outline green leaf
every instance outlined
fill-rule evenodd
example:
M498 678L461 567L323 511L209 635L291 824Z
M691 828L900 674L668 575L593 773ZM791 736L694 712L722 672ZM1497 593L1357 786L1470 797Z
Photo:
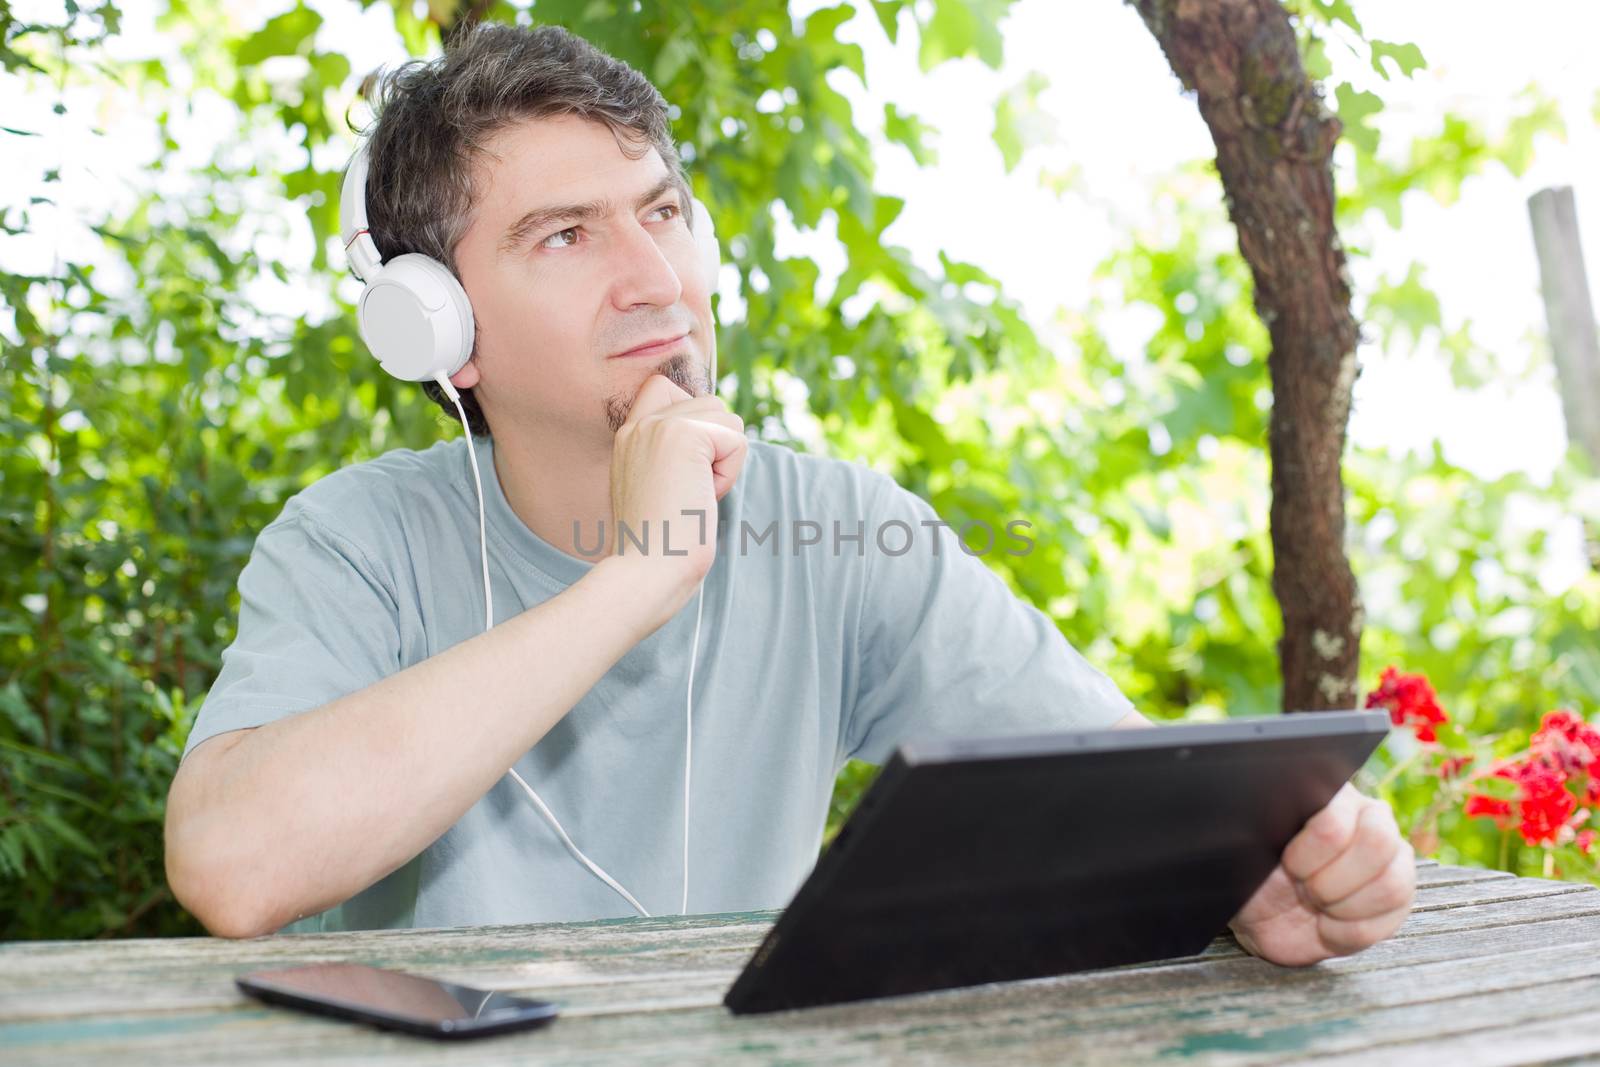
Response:
M1336 111L1343 127L1343 136L1360 151L1369 155L1376 154L1379 137L1378 130L1365 124L1368 118L1382 110L1383 102L1375 93L1356 90L1347 83L1342 83L1335 89Z
M1009 10L1012 0L934 0L933 15L923 27L918 58L921 69L926 72L946 61L974 54L986 65L998 70L1003 59L1003 45L999 24Z
M343 55L332 52L325 52L314 55L311 60L312 67L324 86L335 89L340 88L351 72L350 61Z
M263 28L242 42L235 51L235 60L242 67L253 66L273 56L303 54L310 51L311 39L323 21L321 15L298 3L294 8L268 21Z
M68 847L82 855L92 858L99 858L99 847L85 835L61 817L50 811L41 811L38 815L39 822L48 829L60 841Z
M1039 106L1037 97L1049 84L1044 74L1035 71L1030 73L1019 83L1001 96L996 105L993 138L1001 153L1005 172L1011 173L1027 149L1052 141L1057 137L1058 127L1055 119Z
M965 285L969 283L975 283L992 287L997 290L1001 288L1000 281L976 265L953 260L942 249L939 253L939 259L947 279L958 285Z
M899 217L905 205L905 199L886 195L880 195L875 198L874 205L874 212L873 235L878 236Z
M819 9L811 14L805 21L802 37L808 44L817 45L836 43L838 28L855 15L855 9L849 3L842 3L831 7Z
M902 111L892 102L888 102L884 110L884 136L889 142L905 146L919 166L929 166L937 163L938 158L937 151L928 144L928 138L937 132L934 128L924 123L914 114Z
M1534 156L1536 138L1543 133L1565 141L1566 129L1559 103L1553 99L1545 96L1534 86L1530 85L1519 94L1520 98L1530 102L1529 108L1509 121L1505 133L1497 147L1497 153L1511 174L1520 177L1531 164Z
M801 38L806 42L813 61L826 66L841 66L853 72L865 83L865 66L864 55L859 45L838 41L838 28L855 15L855 10L848 2L816 11L807 18ZM832 95L831 90L818 92L818 100L826 100Z
M1371 55L1371 64L1375 72L1388 81L1390 73L1383 61L1387 59L1393 62L1401 76L1410 78L1416 70L1426 67L1426 62L1419 47L1411 43L1393 43L1375 39L1370 41Z
M1441 310L1438 298L1422 281L1424 269L1420 263L1413 262L1401 282L1392 282L1386 277L1381 280L1368 299L1366 317L1383 328L1386 336L1401 333L1407 335L1414 346L1425 334L1441 326Z
M898 24L898 14L905 5L904 0L871 0L875 14L888 39L892 43L897 42Z
M1364 36L1364 31L1348 0L1310 0L1311 9L1326 22L1330 24L1337 22L1343 23L1359 36Z
M1326 46L1322 38L1313 36L1306 41L1303 51L1303 61L1308 77L1314 82L1322 82L1331 77L1333 72L1332 64L1327 55Z

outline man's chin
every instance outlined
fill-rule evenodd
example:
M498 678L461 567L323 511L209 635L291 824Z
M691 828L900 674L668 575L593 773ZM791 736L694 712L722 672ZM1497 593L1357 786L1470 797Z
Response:
M706 395L711 391L708 377L703 366L690 352L680 352L667 357L659 362L652 373L660 373L692 396Z
M638 389L646 379L655 374L660 374L694 397L710 395L712 391L710 379L703 365L691 352L680 352L663 358L639 377L636 383L623 392L614 393L606 398L605 403L607 421L613 433L625 423L630 412Z

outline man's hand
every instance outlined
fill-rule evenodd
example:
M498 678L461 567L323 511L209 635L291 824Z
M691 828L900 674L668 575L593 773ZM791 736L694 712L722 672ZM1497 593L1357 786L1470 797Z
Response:
M613 539L613 550L623 559L640 561L639 571L654 585L659 578L668 591L662 622L686 602L715 559L718 514L716 504L736 483L748 451L743 421L717 396L693 397L662 374L654 374L642 383L626 421L616 432L611 469L612 525L626 525L633 538Z
M1387 803L1363 796L1347 783L1326 807L1312 817L1284 851L1279 865L1229 924L1241 945L1254 955L1284 966L1305 966L1331 957L1354 954L1392 935L1405 921L1412 905L1416 881L1414 848L1402 837Z

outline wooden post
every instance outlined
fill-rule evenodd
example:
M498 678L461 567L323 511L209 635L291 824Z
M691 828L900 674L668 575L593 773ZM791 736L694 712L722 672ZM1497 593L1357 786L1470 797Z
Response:
M1574 195L1571 187L1547 188L1531 196L1528 203L1539 264L1549 337L1556 369L1568 439L1580 447L1594 471L1600 472L1600 341L1581 247ZM1591 566L1600 572L1600 530L1586 523L1586 550Z
M1539 263L1542 290L1551 345L1569 440L1581 447L1596 471L1600 471L1600 340L1582 254L1574 196L1570 186L1540 190L1528 202Z

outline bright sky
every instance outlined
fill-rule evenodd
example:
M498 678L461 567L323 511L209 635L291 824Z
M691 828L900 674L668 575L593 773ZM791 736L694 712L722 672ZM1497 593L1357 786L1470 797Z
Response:
M1006 63L997 73L970 59L920 73L909 33L893 48L868 12L843 28L867 52L870 98L846 75L832 83L861 104L857 115L874 136L883 100L892 100L939 129L940 166L923 171L898 147L879 152L881 188L909 201L887 236L934 270L938 248L990 270L1045 331L1057 308L1087 302L1092 268L1131 231L1154 224L1150 189L1177 164L1210 154L1210 140L1192 101L1182 97L1153 39L1125 3L1019 0L1004 27ZM1499 170L1468 181L1459 202L1445 209L1421 193L1409 195L1402 234L1376 224L1366 237L1374 255L1353 265L1358 289L1386 274L1398 279L1412 260L1422 261L1450 328L1470 317L1475 332L1521 379L1470 395L1454 389L1435 352L1400 359L1365 350L1350 434L1360 444L1423 449L1437 436L1451 459L1488 476L1519 468L1544 479L1565 447L1559 402L1547 359L1529 363L1530 341L1544 326L1525 198L1546 185L1574 185L1593 279L1600 275L1600 137L1594 118L1600 74L1589 52L1600 35L1600 6L1581 0L1521 0L1514 19L1446 0L1369 3L1356 5L1370 38L1420 43L1430 66L1414 80L1381 87L1388 106L1378 125L1395 145L1407 129L1428 130L1449 107L1496 124L1508 114L1515 93L1534 80L1561 103L1569 130L1566 143L1543 139L1533 169L1518 180ZM48 271L55 254L110 263L83 222L109 203L130 202L140 166L157 154L151 106L124 97L105 104L69 90L67 115L52 115L53 92L0 102L6 125L45 132L43 138L4 139L19 165L0 168L0 202L15 203L37 191L36 178L47 167L63 165L62 212L37 209L35 238L0 238L0 261L10 269ZM1041 102L1059 126L1059 143L1030 152L1009 176L992 141L992 101L1033 70L1051 80ZM382 4L363 11L346 0L310 0L328 19L320 38L345 52L358 72L405 58ZM173 127L185 158L200 164L227 129L229 109L201 96L194 117ZM154 30L152 4L128 3L116 54L133 57L170 54L175 47ZM308 256L307 227L267 191L247 193L254 210L281 222L280 255ZM306 292L270 282L251 298L285 314L325 315L331 310ZM1113 339L1123 351L1137 351L1152 322L1136 308L1114 316ZM827 278L838 269L835 252L814 237L792 233L781 252L814 251ZM257 25L288 6L284 0L248 0L231 8L241 24ZM1040 187L1040 172L1080 167L1079 183L1062 198ZM1376 83L1370 70L1336 46L1329 51L1342 74ZM204 196L173 169L161 185L174 199ZM17 0L18 18L59 9L59 0ZM83 117L92 112L108 137L88 135ZM792 8L800 17L825 3L796 0Z

